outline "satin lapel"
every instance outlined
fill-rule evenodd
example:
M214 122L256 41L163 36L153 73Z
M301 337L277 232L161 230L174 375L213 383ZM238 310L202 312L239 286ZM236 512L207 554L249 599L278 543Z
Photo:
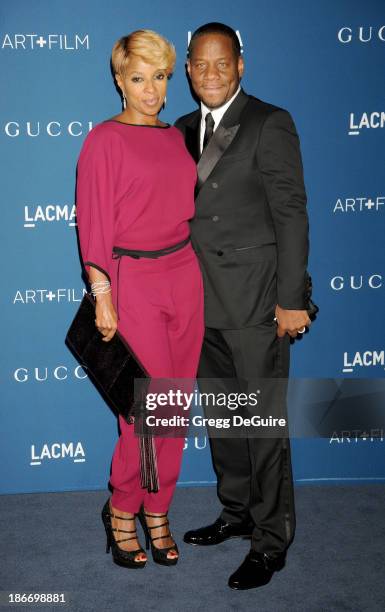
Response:
M198 174L198 180L196 186L196 196L199 191L226 150L233 140L240 126L240 122L241 114L249 99L242 89L231 105L227 110L200 158L197 166Z
M208 144L202 154L197 165L198 179L196 187L196 191L199 191L201 187L204 183L221 157L233 140L239 128L239 124L233 126L229 128L225 128L223 125L219 124Z

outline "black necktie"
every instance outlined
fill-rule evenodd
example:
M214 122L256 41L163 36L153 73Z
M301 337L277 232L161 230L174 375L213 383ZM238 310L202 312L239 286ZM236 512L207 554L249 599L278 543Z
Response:
M203 141L203 145L202 152L204 150L213 134L214 130L214 127L215 123L211 113L208 113L205 118L205 122L206 124L204 137Z

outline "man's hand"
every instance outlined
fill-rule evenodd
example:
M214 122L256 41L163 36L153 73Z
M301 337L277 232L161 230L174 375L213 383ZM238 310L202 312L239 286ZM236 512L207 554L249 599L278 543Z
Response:
M275 315L277 323L277 333L278 337L282 337L287 333L293 338L295 338L299 332L304 333L306 325L310 327L311 321L306 310L294 310L284 309L277 305L275 311Z

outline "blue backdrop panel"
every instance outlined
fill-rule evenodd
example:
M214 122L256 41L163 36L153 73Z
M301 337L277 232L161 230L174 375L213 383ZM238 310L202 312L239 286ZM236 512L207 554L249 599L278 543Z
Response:
M235 12L234 3L226 0L161 2L120 0L106 2L62 0L1 2L1 56L4 85L1 101L2 211L1 238L2 262L2 325L0 492L12 492L104 488L108 480L111 456L117 437L117 422L64 344L64 336L84 291L77 247L74 199L76 162L82 142L92 126L120 111L120 101L108 69L111 47L120 36L141 27L157 30L175 43L178 57L162 118L170 122L194 108L185 77L184 64L188 33L206 21L220 20L239 31L246 65L243 85L246 91L291 111L300 134L311 220L311 254L309 268L313 276L315 297L322 313L310 333L293 347L292 374L298 377L384 377L384 246L385 191L383 181L383 148L385 123L384 78L385 23L382 2L276 0L273 4L266 1L238 0ZM294 474L297 482L336 482L360 480L385 480L384 439L344 437L334 440L293 440ZM206 439L187 439L180 484L207 484L215 482Z

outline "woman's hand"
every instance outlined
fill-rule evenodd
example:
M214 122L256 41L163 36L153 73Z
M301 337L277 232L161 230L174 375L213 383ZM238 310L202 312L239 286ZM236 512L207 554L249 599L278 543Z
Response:
M97 328L104 337L102 340L106 342L110 341L113 337L117 329L117 315L112 302L111 292L99 293L96 296L96 308L95 315L96 313L95 323ZM97 282L104 282L108 281L107 276L97 268L90 266L88 275L90 284Z
M104 337L102 340L106 342L110 341L114 336L117 329L117 315L111 299L111 293L106 294L101 294L96 296L96 318L95 320L96 326L99 331Z

